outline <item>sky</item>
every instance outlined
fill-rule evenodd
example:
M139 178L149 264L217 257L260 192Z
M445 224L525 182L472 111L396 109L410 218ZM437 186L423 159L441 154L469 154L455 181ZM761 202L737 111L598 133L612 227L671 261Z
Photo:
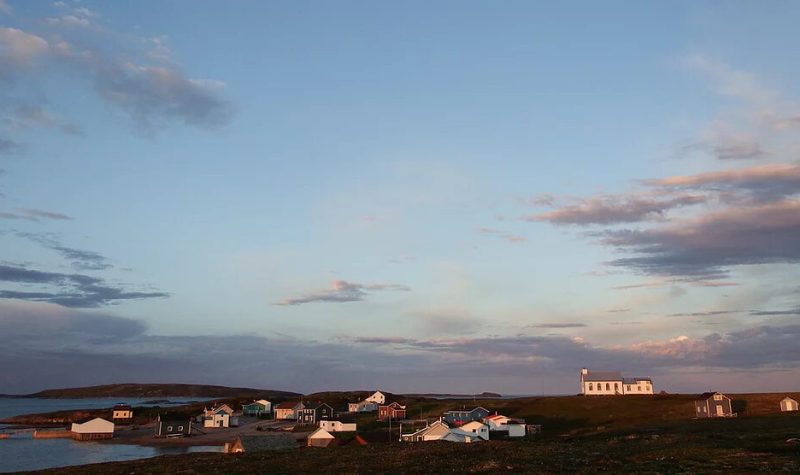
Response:
M208 383L300 391L381 389L393 392L575 394L581 367L652 377L656 391L796 391L800 373L800 67L798 2L690 1L663 2L373 1L0 1L0 393L25 393L47 388L123 382Z

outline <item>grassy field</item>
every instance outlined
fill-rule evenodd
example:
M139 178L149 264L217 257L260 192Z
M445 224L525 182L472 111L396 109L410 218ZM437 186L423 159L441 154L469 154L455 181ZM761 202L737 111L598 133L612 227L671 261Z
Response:
M374 422L374 415L359 415L359 431L369 436L370 445L291 450L287 451L233 455L215 454L194 454L160 457L153 459L60 469L52 472L112 474L197 473L429 473L570 472L656 472L660 473L800 471L800 444L790 442L791 438L800 438L800 414L778 412L778 401L787 395L798 398L799 393L730 395L739 411L739 418L693 420L693 395L673 395L610 397L549 397L508 400L468 400L462 401L391 397L409 405L409 417L434 417L447 409L477 404L493 410L543 425L544 433L517 441L492 441L473 444L458 444L443 442L415 443L391 443L386 424Z

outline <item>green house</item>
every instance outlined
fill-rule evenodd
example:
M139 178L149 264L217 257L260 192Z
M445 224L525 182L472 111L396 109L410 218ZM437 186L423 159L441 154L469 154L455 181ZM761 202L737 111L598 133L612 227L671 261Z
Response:
M242 414L245 416L254 416L258 417L267 414L271 413L271 402L264 400L259 400L242 406Z

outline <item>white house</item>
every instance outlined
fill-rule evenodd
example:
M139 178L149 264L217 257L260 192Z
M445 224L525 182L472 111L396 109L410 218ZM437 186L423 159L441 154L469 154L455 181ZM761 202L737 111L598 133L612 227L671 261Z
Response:
M374 392L371 396L368 397L363 401L375 403L379 405L384 405L386 401L386 396L382 393L379 391Z
M524 437L526 433L526 426L525 421L517 419L513 419L503 415L497 414L485 417L484 421L488 427L489 431L502 432L507 432L508 437Z
M401 434L401 440L411 442L419 442L426 441L443 440L450 432L450 428L443 421L436 421L426 427L409 434Z
M233 410L228 405L225 404L217 406L211 409L205 409L202 417L203 421L203 426L207 428L225 428L238 426L238 417L233 415Z
M318 428L308 436L307 441L307 446L312 447L326 447L332 443L336 439L333 435L326 430L322 428Z
M474 433L478 437L484 440L489 440L489 426L479 421L472 421L467 423L460 426L459 429L462 431Z
M652 380L648 377L623 378L621 372L617 371L606 372L590 371L586 368L582 368L580 376L580 384L581 394L586 395L653 395L653 387Z
M352 432L357 430L357 423L345 423L340 421L324 420L319 420L319 427L329 432Z
M798 401L795 400L789 397L785 397L780 403L780 407L782 412L794 411L798 411L799 409L798 405Z
M71 433L71 437L76 440L92 440L109 439L113 438L115 424L114 423L101 418L94 418L92 419L77 423L72 423L70 431Z

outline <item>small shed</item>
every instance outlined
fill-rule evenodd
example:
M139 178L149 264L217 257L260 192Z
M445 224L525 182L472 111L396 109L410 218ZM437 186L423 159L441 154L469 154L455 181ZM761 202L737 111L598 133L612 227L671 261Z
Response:
M787 397L780 401L780 407L782 412L799 411L798 401L795 400L789 397Z
M91 419L88 419L81 422L73 423L70 430L72 439L81 441L110 439L113 438L114 430L114 423L101 418L95 418Z
M307 441L307 446L312 447L327 447L333 444L336 439L333 435L324 429L319 428L308 436Z
M698 418L723 417L731 417L734 415L730 398L719 392L707 392L700 395L694 403L695 407L695 416Z
M284 433L275 434L246 436L248 435L239 436L234 442L225 444L224 449L224 453L237 453L254 452L292 449L297 448L297 442L295 438L292 434Z

